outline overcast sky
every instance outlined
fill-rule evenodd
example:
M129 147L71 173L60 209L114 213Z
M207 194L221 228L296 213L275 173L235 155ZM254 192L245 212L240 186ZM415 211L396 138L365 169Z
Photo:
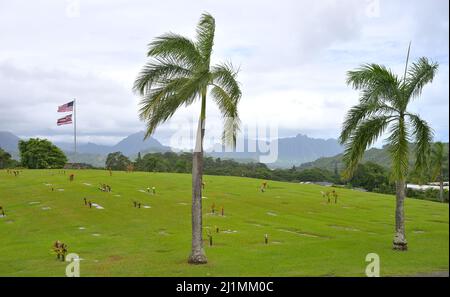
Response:
M269 1L261 0L121 1L117 0L15 1L0 0L0 129L23 137L38 136L57 141L72 141L72 129L71 125L56 127L56 119L63 114L55 112L57 106L77 98L79 141L111 144L130 134L145 129L145 124L139 121L137 113L139 99L131 91L134 79L146 60L147 44L155 37L169 31L195 38L195 27L202 12L208 11L216 18L216 32L213 62L231 61L240 68L239 79L242 85L243 95L239 109L243 125L271 122L278 124L278 136L292 136L300 133L319 138L337 138L346 110L358 102L358 94L345 84L346 72L368 61L386 65L402 75L408 43L412 40L411 61L423 55L439 63L439 71L433 83L425 87L422 97L411 105L411 110L418 113L433 126L437 140L448 141L449 75L449 26L448 1L351 0ZM199 115L199 105L194 105L189 108L183 108L167 123L157 130L156 137L167 144L172 133L186 128ZM211 100L207 107L207 132L210 137L221 133L221 117Z

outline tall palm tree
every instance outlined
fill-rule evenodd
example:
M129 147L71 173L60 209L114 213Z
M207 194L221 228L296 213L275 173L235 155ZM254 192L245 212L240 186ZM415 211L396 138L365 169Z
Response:
M440 201L444 203L443 188L443 169L445 156L444 153L444 144L441 142L436 142L434 145L431 155L431 163L432 177L434 180L437 179L439 180L440 188Z
M239 129L239 120L237 107L241 96L240 86L236 78L237 72L230 63L211 65L211 57L214 39L215 25L215 20L210 14L204 13L201 17L197 27L197 39L194 41L174 33L168 33L158 37L150 43L147 55L151 60L145 65L135 81L133 89L142 97L139 117L147 123L146 138L154 132L157 126L168 120L181 105L188 106L200 99L201 105L195 147L193 155L192 182L192 249L188 262L198 264L206 263L207 259L203 249L202 228L202 186L203 164L203 142L205 131L206 105L208 92L218 106L224 119L223 142L235 145L236 139L236 134Z
M433 136L433 132L426 122L417 115L407 111L408 104L415 98L420 96L423 88L427 83L432 82L438 67L437 63L430 62L427 58L422 57L409 68L405 68L405 78L401 79L390 70L383 66L376 64L366 64L355 70L347 72L347 84L361 91L358 105L354 106L349 110L344 122L340 137L340 142L345 145L344 160L346 167L344 174L347 178L351 177L366 149L386 132L390 133L387 139L392 165L392 177L396 182L395 234L393 244L393 248L397 250L407 250L407 243L405 235L404 214L405 185L408 169L408 144L411 139L415 142L416 159L415 166L419 170L425 166L426 157L429 152L430 144Z

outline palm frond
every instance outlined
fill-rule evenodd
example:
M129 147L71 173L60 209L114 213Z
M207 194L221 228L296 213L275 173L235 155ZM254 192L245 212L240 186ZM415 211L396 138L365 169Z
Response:
M229 145L234 149L236 146L237 138L237 134L240 130L240 127L241 123L240 119L237 115L234 117L226 117L224 120L224 126L222 134L222 141L225 145Z
M417 115L413 114L407 114L411 122L413 130L412 136L414 137L416 158L415 165L417 171L421 171L424 170L427 163L427 158L430 153L430 144L433 138L433 132L429 125Z
M219 86L224 89L228 93L230 97L239 99L241 96L241 92L239 83L236 79L238 71L234 69L233 65L230 63L226 63L222 64L216 65L212 68L212 80L214 84Z
M350 178L353 174L366 149L372 145L382 134L394 118L391 116L371 116L360 122L349 137L345 145L345 149L343 157L343 160L346 166L343 177Z
M396 180L403 180L407 176L408 170L408 165L409 147L408 149L409 136L407 131L407 127L404 119L400 118L392 126L390 130L390 136L388 137L388 141L390 145L389 150L391 156L392 162L392 177Z
M406 83L405 83L407 91L408 98L412 98L416 97L420 95L424 86L428 83L432 82L436 73L438 69L438 64L434 62L430 62L426 57L421 57L417 62L413 63L408 72L406 79Z
M147 129L145 137L146 138L152 134L158 125L162 124L170 118L181 105L190 105L195 99L199 97L199 92L197 80L190 78L186 78L181 78L173 79L170 81L166 82L162 87L154 88L144 96L140 103L141 107L139 113L140 119L147 122Z
M347 84L352 86L354 89L358 90L365 89L369 87L378 86L388 88L397 88L399 81L397 76L384 66L376 64L365 64L355 70L347 72Z
M149 49L147 55L147 56L164 60L171 64L175 62L177 64L186 65L190 66L187 68L193 68L197 66L202 63L201 55L194 42L187 38L183 36L176 34L172 33L168 33L158 37L148 45Z
M210 59L214 42L215 26L215 21L213 17L208 13L204 13L201 17L199 22L197 26L197 41L196 45L203 59L204 66L209 66Z
M137 93L142 96L145 95L146 90L150 90L154 85L174 78L187 77L192 74L192 70L186 68L179 65L174 64L149 62L142 69L134 83L133 90L136 94Z
M385 104L373 101L365 101L367 102L362 102L358 105L353 106L348 112L346 116L344 121L339 139L340 143L343 144L345 143L363 120L373 115L380 115L391 116L399 112L397 110Z
M355 70L347 72L347 84L352 86L356 90L361 90L360 103L384 103L388 100L394 107L398 98L402 97L399 91L401 83L396 75L384 66L376 64L366 64Z
M221 112L222 116L224 120L224 126L222 136L222 140L224 144L228 144L234 147L236 144L236 138L240 128L240 121L237 109L240 97L241 96L235 97L219 86L215 85L211 90L211 94L219 108Z
M441 142L436 142L433 147L431 154L431 167L432 173L431 171L432 179L434 180L441 175L442 169L444 162L445 155L444 154L444 144Z

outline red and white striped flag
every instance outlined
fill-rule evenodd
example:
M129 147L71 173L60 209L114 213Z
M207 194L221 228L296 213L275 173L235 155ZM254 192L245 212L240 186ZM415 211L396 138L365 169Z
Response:
M59 106L57 111L60 112L66 112L73 111L74 100L70 102L63 105Z
M68 115L64 117L57 120L57 124L58 126L62 125L71 124L72 122L72 114Z

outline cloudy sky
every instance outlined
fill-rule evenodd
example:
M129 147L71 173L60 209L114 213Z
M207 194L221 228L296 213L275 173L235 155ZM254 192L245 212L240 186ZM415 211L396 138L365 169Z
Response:
M440 64L438 74L434 82L426 87L421 98L412 104L411 110L417 112L431 124L438 140L448 141L449 73L449 27L448 0L421 1L379 0L311 0L299 1L233 0L95 1L91 0L17 1L0 0L0 124L0 130L12 132L22 137L39 136L58 141L71 141L72 126L56 126L57 106L76 98L79 141L111 144L130 134L144 129L145 125L139 121L137 114L139 99L131 91L134 79L145 62L147 44L158 35L171 31L194 38L196 24L202 12L210 12L216 19L216 34L214 50L214 62L231 61L240 68L239 80L242 84L243 95L240 107L240 114L244 126L270 123L278 126L278 136L292 136L300 133L319 138L337 138L346 110L357 102L358 94L345 84L345 72L363 63L374 62L387 65L400 75L403 71L408 43L412 41L411 60L425 55ZM185 129L199 116L199 105L194 105L178 112L172 119L157 130L156 137L168 145L173 132ZM221 133L221 117L213 104L209 104L207 112L207 133L211 138Z

